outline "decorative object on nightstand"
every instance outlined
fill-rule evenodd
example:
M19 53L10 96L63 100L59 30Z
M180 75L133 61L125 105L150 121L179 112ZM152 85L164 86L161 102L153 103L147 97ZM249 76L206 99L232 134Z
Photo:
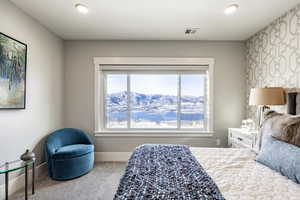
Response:
M255 149L254 150L257 134L258 136L258 131L256 130L252 130L241 128L229 128L228 131L228 147L233 148L246 148L250 149L254 151Z
M284 89L279 87L271 87L269 88L252 88L250 93L249 104L250 105L254 105L259 106L258 112L257 115L258 122L257 125L257 129L259 129L263 119L263 112L267 109L269 109L268 105L284 105L285 103L284 93Z
M242 120L242 123L241 128L244 129L251 130L255 130L255 124L253 120L251 119L245 119L247 120Z

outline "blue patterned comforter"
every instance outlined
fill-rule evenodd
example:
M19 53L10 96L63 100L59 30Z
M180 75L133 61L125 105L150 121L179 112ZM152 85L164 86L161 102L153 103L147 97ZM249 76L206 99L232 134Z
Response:
M119 187L115 195L114 200L184 200L224 200L224 199L217 186L209 175L205 171L192 154L187 146L177 145L142 145L134 151L129 160L125 173L120 182Z

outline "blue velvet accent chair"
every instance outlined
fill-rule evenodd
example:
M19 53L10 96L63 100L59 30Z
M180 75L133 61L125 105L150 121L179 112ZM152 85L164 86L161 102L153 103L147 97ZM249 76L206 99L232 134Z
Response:
M48 165L48 169L49 175L52 179L59 180L66 180L75 178L85 174L89 172L93 168L94 162L94 146L90 138L82 131L78 129L69 128L65 128L56 131L49 135L46 141L45 145L45 149L46 161Z

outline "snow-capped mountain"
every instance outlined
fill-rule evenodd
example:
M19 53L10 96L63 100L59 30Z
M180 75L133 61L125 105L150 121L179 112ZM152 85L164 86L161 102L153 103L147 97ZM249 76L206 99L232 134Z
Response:
M178 98L177 96L167 95L151 94L131 93L130 99L131 103L130 106L131 119L135 121L147 121L159 123L163 121L165 122L170 121L176 121L178 113L178 103L177 105ZM106 104L107 116L110 121L118 121L116 122L126 121L128 116L128 103L127 92L119 92L121 93L108 94L106 97ZM180 116L181 120L185 120L190 121L199 120L203 119L204 107L204 97L184 96L181 99L181 112Z
M139 108L140 111L142 109L146 111L153 110L160 110L164 108L169 108L169 109L175 106L176 109L178 98L177 96L168 95L152 94L151 95L131 92L131 105L133 109L135 109ZM106 98L106 101L108 108L115 110L115 109L122 110L127 106L128 100L127 96L127 92L119 92L121 93L108 94ZM203 104L204 102L204 97L186 96L182 96L181 100L182 104L183 107L190 106L199 106L199 104Z

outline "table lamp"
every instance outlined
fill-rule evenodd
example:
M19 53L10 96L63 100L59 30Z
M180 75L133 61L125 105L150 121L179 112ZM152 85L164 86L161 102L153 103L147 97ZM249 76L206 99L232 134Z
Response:
M254 105L259 106L258 113L258 125L261 126L263 118L263 112L267 109L271 109L267 106L272 105L285 105L284 89L279 87L271 87L269 88L252 88L250 92L249 105Z

